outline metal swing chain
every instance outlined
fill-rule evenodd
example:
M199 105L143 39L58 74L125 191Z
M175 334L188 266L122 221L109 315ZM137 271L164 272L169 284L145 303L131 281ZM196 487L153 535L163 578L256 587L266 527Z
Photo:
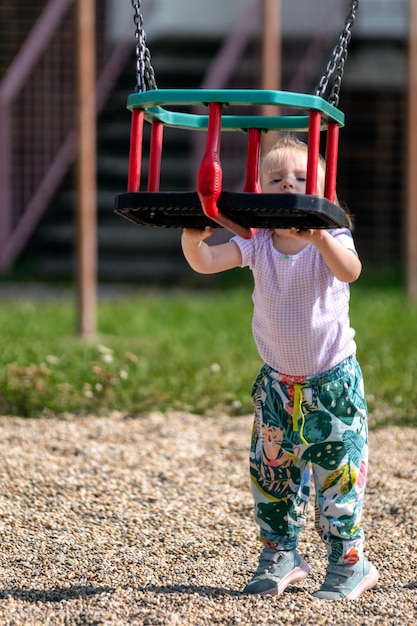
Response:
M157 89L155 78L154 70L151 63L151 57L150 52L146 44L146 35L143 26L143 17L141 13L141 0L131 0L134 11L135 34L136 42L136 77L137 81L136 88L136 92L142 92Z
M337 108L339 101L339 96L344 70L345 62L348 55L348 48L352 35L352 29L356 16L356 14L360 0L351 0L351 4L350 11L346 19L344 27L340 34L339 41L333 51L332 57L327 66L326 71L316 88L315 95L323 97L327 91L330 78L335 74L333 86L331 91L328 97L328 101Z

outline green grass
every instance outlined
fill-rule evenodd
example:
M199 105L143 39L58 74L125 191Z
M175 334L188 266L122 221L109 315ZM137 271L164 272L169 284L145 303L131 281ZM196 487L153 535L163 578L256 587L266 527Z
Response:
M407 303L402 287L363 287L355 286L352 291L351 321L356 330L356 338L358 346L358 356L363 370L369 408L371 415L371 423L378 425L387 423L417 426L417 388L415 382L417 378L417 345L415 335L417 327L417 304Z
M251 412L251 386L261 364L251 336L251 286L241 286L190 292L167 290L153 293L139 291L130 297L120 296L100 300L98 308L98 338L89 343L76 336L76 304L70 299L24 300L4 300L0 309L0 413L27 416L74 412L105 414L113 410L139 414L149 411L186 410L213 415L223 412L234 414ZM403 288L397 283L365 282L352 285L351 319L357 332L358 354L364 373L372 424L380 425L388 423L417 425L417 350L414 336L417 325L417 306L407 305Z

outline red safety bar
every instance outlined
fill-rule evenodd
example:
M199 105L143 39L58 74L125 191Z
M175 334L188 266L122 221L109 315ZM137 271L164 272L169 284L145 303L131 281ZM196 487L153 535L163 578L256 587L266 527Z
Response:
M309 119L308 144L307 178L306 183L306 194L317 195L317 185L318 169L320 145L320 134L321 116L319 111L314 110L310 112Z
M245 192L261 193L262 191L260 183L260 164L261 142L261 130L252 128L248 132L247 164L246 167L246 177L244 189Z
M335 202L338 155L339 127L335 122L329 122L327 131L326 154L326 170L324 196L332 202Z
M150 146L148 181L148 186L147 188L148 192L158 192L160 185L161 158L162 154L163 131L164 129L163 123L158 120L153 120L152 124Z
M209 104L209 115L206 146L206 150L198 171L197 191L204 213L212 220L236 234L246 239L250 238L256 233L255 229L247 228L235 222L220 212L217 206L218 199L222 190L222 171L219 157L220 147L222 108L222 103L213 102Z
M144 109L135 109L132 113L131 125L130 142L128 181L128 192L138 192L140 188L142 152L143 134Z

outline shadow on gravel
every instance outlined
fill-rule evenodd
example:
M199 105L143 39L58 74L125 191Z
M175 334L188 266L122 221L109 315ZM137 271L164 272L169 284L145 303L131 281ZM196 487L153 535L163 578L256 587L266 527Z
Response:
M104 593L113 592L115 589L104 587L82 586L75 586L73 587L68 587L56 588L48 590L11 588L11 589L0 590L0 599L5 599L10 596L15 600L33 603L39 602L50 603L87 597L92 597Z
M409 589L417 589L417 580L413 581L411 581L407 584L404 585L404 588Z
M191 595L196 594L204 597L223 596L235 597L246 596L241 592L219 587L202 586L194 585L184 585L158 586L150 585L145 587L135 587L136 591L160 594L186 594ZM295 586L289 586L286 590L286 594L291 593L296 594L301 590Z
M136 587L136 590L140 592L148 592L159 594L186 594L191 595L195 594L206 597L221 596L230 596L234 597L241 596L241 592L223 588L200 585L184 585L158 586L150 585L145 587Z

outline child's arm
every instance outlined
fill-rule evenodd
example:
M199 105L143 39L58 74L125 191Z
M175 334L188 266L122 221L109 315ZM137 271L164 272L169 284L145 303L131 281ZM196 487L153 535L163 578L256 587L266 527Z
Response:
M337 279L343 282L351 283L357 280L362 270L362 265L360 260L356 253L351 249L346 248L342 245L329 233L325 230L298 230L294 228L290 230L292 236L306 240L316 246L326 263Z
M208 245L203 241L212 234L212 228L207 227L204 231L184 228L181 241L184 255L192 269L199 273L206 274L211 274L216 273L237 267L241 265L242 259L239 247L232 240L226 243L213 246Z

